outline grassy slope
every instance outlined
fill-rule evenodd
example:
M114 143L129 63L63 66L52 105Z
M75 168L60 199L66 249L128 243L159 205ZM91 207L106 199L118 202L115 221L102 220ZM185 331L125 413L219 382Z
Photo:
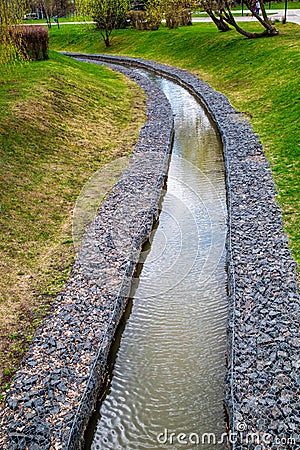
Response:
M3 388L18 365L19 360L37 325L67 277L74 257L71 222L73 207L82 187L92 174L104 164L131 151L133 147L144 118L144 95L133 83L105 68L79 63L52 52L49 61L32 63L17 68L5 81L0 79L0 225L1 233L0 256L0 373L0 386Z
M299 203L300 190L299 181L299 170L300 140L298 123L299 119L299 47L300 27L292 24L278 25L280 36L256 40L245 39L235 32L219 33L214 25L202 23L176 30L161 29L155 32L139 32L135 30L116 30L110 53L144 57L188 69L207 81L216 89L226 94L237 109L246 113L251 120L255 130L260 136L272 166L273 173L279 192L278 199L283 208L286 229L289 235L294 256L300 263L300 245L299 232L300 226ZM53 30L51 40L53 48L59 50L94 52L107 52L97 32L85 26L73 26L59 31ZM254 29L257 24L248 24L248 29Z

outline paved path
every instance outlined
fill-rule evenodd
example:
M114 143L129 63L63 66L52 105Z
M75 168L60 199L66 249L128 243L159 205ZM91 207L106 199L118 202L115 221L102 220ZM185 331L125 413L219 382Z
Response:
M291 22L300 25L300 9L288 9L287 12L287 22ZM283 16L284 16L284 10L278 10L266 10L267 14L271 17L273 18L281 21ZM236 21L239 22L253 22L258 20L256 18L245 14L251 14L248 12L244 11L244 16L235 16ZM210 18L206 16L202 17L192 18L193 22L211 22ZM242 10L237 10L239 11L234 11L234 12L242 14Z
M287 22L291 22L300 25L300 10L298 9L288 9L287 12ZM284 10L278 10L276 14L271 16L274 18L281 20L284 15Z

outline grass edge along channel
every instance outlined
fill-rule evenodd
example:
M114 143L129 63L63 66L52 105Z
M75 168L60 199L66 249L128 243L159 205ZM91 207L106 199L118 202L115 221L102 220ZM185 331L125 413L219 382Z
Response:
M0 223L1 229L0 264L0 325L1 343L0 347L1 401L37 327L48 312L70 271L75 256L72 237L72 214L76 200L83 186L95 172L106 164L131 152L137 139L139 130L145 119L145 96L140 88L123 76L103 67L79 63L54 52L50 52L50 60L41 62L32 62L15 66L1 76L0 89L0 123L1 135L0 146L1 156Z
M133 29L115 30L111 48L106 49L99 33L93 25L82 25L63 27L59 30L53 29L51 33L51 45L54 50L76 51L90 53L108 53L150 59L189 70L227 96L235 108L245 114L260 137L267 157L270 161L273 175L278 191L277 199L283 211L284 225L290 240L290 247L299 267L300 261L300 211L299 203L300 193L299 172L300 140L298 123L300 98L299 85L299 49L300 27L294 24L276 25L281 33L277 37L258 39L246 39L234 31L220 33L213 24L199 23L189 27L182 27L170 31L163 26L157 31L138 31ZM244 26L253 31L259 27L256 23L249 23Z

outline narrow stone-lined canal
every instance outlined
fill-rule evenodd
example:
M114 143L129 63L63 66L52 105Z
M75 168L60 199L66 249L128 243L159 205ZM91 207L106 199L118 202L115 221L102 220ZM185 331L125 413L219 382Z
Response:
M217 132L202 107L188 91L169 80L139 70L159 85L171 103L175 124L175 135L166 192L163 199L159 222L151 238L151 248L142 254L143 266L134 295L131 312L121 339L114 366L109 391L100 406L99 419L95 428L89 430L90 438L93 434L91 449L133 450L175 448L226 449L221 437L225 430L225 420L223 408L227 317L225 259L226 211L226 199L222 148Z

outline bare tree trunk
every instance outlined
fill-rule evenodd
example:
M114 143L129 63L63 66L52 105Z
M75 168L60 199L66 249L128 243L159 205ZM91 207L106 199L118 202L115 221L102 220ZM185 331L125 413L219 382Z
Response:
M107 27L102 29L99 23L97 23L97 27L99 30L105 44L105 45L107 48L111 46L111 42L110 37L111 33Z
M267 16L263 0L260 4L260 6L263 18L265 22L269 22L269 18Z
M47 10L46 9L45 5L43 1L40 2L40 3L42 11L43 11L43 14L46 20L48 28L50 29L51 27L51 20L50 15L49 15Z
M267 36L273 36L279 33L277 29L272 25L267 16L265 10L264 5L262 0L260 3L262 11L263 17L262 17L254 10L253 6L250 2L246 0L245 2L248 8L265 29L265 30L259 33L250 32L240 27L236 22L229 5L226 0L225 3L226 11L225 9L221 11L221 16L223 12L223 18L227 23L231 25L241 34L246 37L251 38L257 38Z
M230 31L230 27L228 25L224 20L221 14L218 19L215 15L212 10L207 9L205 11L211 18L219 30L219 31L223 32Z

